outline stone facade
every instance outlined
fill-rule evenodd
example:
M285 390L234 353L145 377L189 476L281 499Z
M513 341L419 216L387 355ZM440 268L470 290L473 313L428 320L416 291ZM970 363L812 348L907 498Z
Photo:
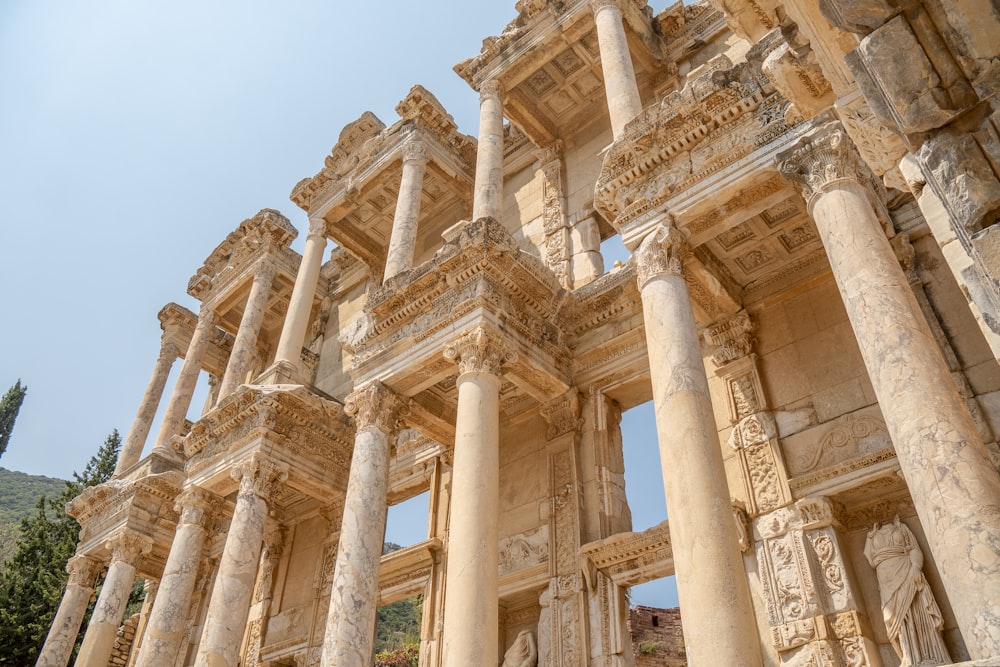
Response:
M65 667L100 568L108 570L76 664L102 667L125 660L115 645L130 588L138 577L150 583L127 660L134 665L365 665L370 658L376 606L423 594L420 665L634 666L650 663L628 632L628 587L676 574L684 641L669 651L693 666L894 667L914 655L939 663L1000 660L1000 481L996 435L1000 426L1000 101L1000 12L987 0L703 0L654 13L642 0L518 0L515 19L455 70L481 97L479 137L465 135L430 91L414 85L389 125L368 112L344 128L318 173L295 184L290 197L310 218L303 255L290 249L297 230L276 210L265 209L243 222L214 249L187 285L198 312L170 303L161 310L162 345L112 481L86 491L69 506L83 527L67 590L38 664ZM625 491L621 414L652 401L670 522L634 532ZM389 554L380 553L387 507L426 492L430 495L427 540ZM633 255L624 265L606 266L600 243L617 235ZM185 420L201 372L210 377L210 398L193 424ZM176 359L183 359L174 387L165 386ZM634 610L632 631L654 611Z

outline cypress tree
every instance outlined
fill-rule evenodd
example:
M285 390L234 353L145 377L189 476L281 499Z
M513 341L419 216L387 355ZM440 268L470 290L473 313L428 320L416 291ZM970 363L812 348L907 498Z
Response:
M5 452L13 430L14 425L27 390L27 386L21 384L20 378L15 385L8 390L0 400L0 457Z

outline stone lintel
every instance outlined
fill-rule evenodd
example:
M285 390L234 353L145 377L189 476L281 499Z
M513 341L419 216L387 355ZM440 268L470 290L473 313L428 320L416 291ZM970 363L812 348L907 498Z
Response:
M674 574L673 556L669 533L668 522L665 521L642 532L619 533L581 546L579 554L583 571L592 583L595 571L599 571L620 586L633 586Z
M382 606L423 592L442 547L442 541L436 538L432 538L425 541L381 556L378 579L379 585L378 606Z

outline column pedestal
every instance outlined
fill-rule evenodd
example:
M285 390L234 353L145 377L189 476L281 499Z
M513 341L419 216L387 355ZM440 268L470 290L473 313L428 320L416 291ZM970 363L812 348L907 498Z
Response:
M726 476L687 284L682 273L682 255L686 250L682 233L668 223L646 237L635 253L638 281L641 293L661 461L688 663L693 667L724 665L758 665L762 662L752 606L734 523Z
M457 381L458 398L445 597L442 664L446 667L467 667L471 665L495 665L498 659L498 567L499 447L499 393L501 367L517 358L499 336L480 327L463 335L445 348L445 357L458 361L459 373Z
M74 556L67 564L69 578L65 592L35 667L65 667L68 663L94 588L94 583L100 564L87 556Z
M187 618L192 594L196 583L207 531L206 524L213 512L218 510L220 502L216 496L196 487L191 487L183 492L176 501L175 508L181 515L172 545L149 617L143 640L135 664L145 667L174 667L185 634Z
M262 546L269 501L278 484L288 477L287 467L254 454L250 459L234 467L231 475L241 481L237 499L208 608L195 665L199 667L213 667L238 664L240 643L243 639Z
M365 667L370 664L373 647L378 593L378 575L383 546L386 517L390 446L398 428L399 416L405 405L404 401L377 382L355 392L347 398L345 412L354 415L357 430L348 483L333 578L321 664L330 667Z
M990 463L985 446L884 233L864 185L868 173L839 122L816 129L795 148L779 156L782 174L802 187L828 257L908 487L963 636L973 659L1000 657L1000 540L1000 477Z
M135 578L138 563L140 558L151 550L152 542L148 537L131 533L121 534L107 545L113 551L109 568L80 649L75 667L106 667L110 658L118 630L122 623L123 617Z

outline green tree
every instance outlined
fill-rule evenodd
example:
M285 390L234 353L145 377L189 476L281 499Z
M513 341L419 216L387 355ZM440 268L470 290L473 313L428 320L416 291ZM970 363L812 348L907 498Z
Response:
M21 384L20 378L15 385L8 390L0 400L0 457L5 452L13 430L14 425L27 390L27 386Z
M0 570L0 666L27 667L34 664L61 600L68 576L65 569L67 561L75 552L80 527L75 520L65 512L64 506L86 488L108 481L114 469L122 442L116 429L108 437L80 474L74 472L73 481L66 482L66 490L54 499L41 498L37 505L37 514L21 522L21 536L16 553Z

